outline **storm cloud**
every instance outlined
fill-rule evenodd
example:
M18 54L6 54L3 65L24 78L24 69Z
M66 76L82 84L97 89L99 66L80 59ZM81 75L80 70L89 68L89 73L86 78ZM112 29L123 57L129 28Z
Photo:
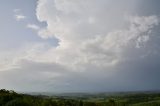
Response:
M36 11L37 21L46 23L46 27L32 26L29 27L37 30L37 35L42 39L56 39L58 42L56 46L49 43L35 43L26 45L22 48L12 51L7 54L8 51L3 51L0 56L3 63L1 61L0 81L4 87L21 91L42 91L65 92L89 92L119 91L144 90L156 90L160 88L160 84L158 84L160 72L160 57L159 53L160 51L159 44L160 15L159 17L160 9L157 5L160 1L156 0L136 0L132 1L124 0L117 1L109 0L59 0L38 0L37 2Z

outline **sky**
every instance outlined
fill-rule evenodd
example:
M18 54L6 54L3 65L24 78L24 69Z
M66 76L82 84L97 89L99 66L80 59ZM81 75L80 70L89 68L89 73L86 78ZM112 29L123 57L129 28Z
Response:
M0 7L0 84L0 88L2 88L25 92L99 92L132 91L160 90L160 53L160 6L159 8L160 0L90 0L15 0L1 0Z

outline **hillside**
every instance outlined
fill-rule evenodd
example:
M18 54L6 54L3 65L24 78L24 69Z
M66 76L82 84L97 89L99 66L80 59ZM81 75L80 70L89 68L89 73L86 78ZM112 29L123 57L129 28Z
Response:
M108 95L104 93L102 94L93 94L88 95L88 94L74 97L73 95L69 96L69 93L66 97L66 95L56 96L43 96L41 95L33 96L26 94L19 94L11 90L11 91L3 89L1 89L0 92L0 106L160 106L160 93L154 93L156 92L150 93L152 92L131 93L117 93Z

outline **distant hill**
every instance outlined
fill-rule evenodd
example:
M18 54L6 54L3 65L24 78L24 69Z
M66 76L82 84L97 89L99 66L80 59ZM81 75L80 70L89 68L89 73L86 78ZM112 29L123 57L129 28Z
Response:
M116 93L69 93L61 94L53 96L36 95L20 94L17 93L11 90L0 89L0 106L160 106L160 93L158 92L130 92L122 93L124 92Z

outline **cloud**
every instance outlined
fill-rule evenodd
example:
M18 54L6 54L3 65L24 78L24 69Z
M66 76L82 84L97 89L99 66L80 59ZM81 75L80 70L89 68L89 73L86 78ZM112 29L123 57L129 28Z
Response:
M46 87L47 86L52 82L53 84L55 79L56 81L57 77L64 76L61 73L63 69L63 68L58 65L54 64L44 63L39 62L35 62L23 60L21 60L19 65L22 67L18 68L12 69L12 71L0 71L0 78L1 76L0 82L2 82L1 80L2 78L4 83L4 81L7 83L0 85L8 89L15 89L19 91L45 91ZM65 73L67 71L66 69ZM42 84L43 82L43 86ZM37 88L38 86L38 90ZM22 89L19 89L20 88Z
M100 3L99 5L94 5L98 2L96 0L92 1L88 0L87 2L80 1L76 1L52 0L47 0L45 1L39 0L37 8L37 16L40 21L44 21L47 23L47 27L44 30L50 33L51 36L45 35L41 38L46 38L52 36L56 37L59 41L59 44L56 49L52 49L49 55L56 54L49 59L58 63L74 68L78 68L92 65L95 66L103 67L113 66L129 57L122 56L127 53L127 48L132 48L136 51L136 48L140 48L147 43L151 34L152 29L159 24L159 17L155 16L129 16L126 20L126 15L124 11L121 10L126 9L121 5L116 8L111 8L107 1L103 1L103 3L108 6L104 6ZM112 12L105 12L109 7ZM110 19L112 17L117 17L117 19ZM128 11L131 11L129 7L127 7ZM115 2L114 5L118 5ZM119 20L116 23L115 20ZM108 28L112 28L109 31Z
M53 38L52 34L45 28L42 28L37 25L33 24L27 24L27 26L26 27L33 30L34 31L36 31L37 35L43 39L48 39L48 37Z
M34 24L27 24L27 28L29 28L36 31L40 29L40 27Z
M49 44L40 43L30 44L22 50L13 51L16 54L8 54L11 56L2 66L11 67L0 74L4 79L9 78L8 85L6 86L12 85L17 89L21 88L11 84L17 81L17 85L24 86L28 89L32 90L65 91L104 91L127 90L154 89L160 87L160 85L151 84L154 82L158 82L158 77L159 73L158 70L160 65L154 65L154 60L158 64L159 62L159 42L158 35L155 34L156 30L159 26L160 19L158 15L154 14L145 16L143 15L137 15L134 9L138 0L131 3L126 0L123 2L118 1L114 2L110 0L104 0L100 1L96 0L88 0L84 2L83 0L68 0L70 1L62 0L38 0L36 12L37 18L40 22L46 22L48 26L41 28L33 24L28 24L27 27L37 31L38 35L43 39L52 39L53 36L59 41L56 47ZM5 52L3 57L8 57ZM13 66L19 66L14 68ZM156 67L156 70L152 67ZM1 59L2 61L6 59ZM19 76L21 77L14 77Z
M14 13L18 13L22 10L18 9L14 9L13 11Z
M14 9L13 11L15 15L14 14L14 19L15 17L16 21L20 21L26 19L27 17L21 13L21 9Z
M18 21L20 21L26 19L26 16L19 14L20 15L15 15L15 19Z

